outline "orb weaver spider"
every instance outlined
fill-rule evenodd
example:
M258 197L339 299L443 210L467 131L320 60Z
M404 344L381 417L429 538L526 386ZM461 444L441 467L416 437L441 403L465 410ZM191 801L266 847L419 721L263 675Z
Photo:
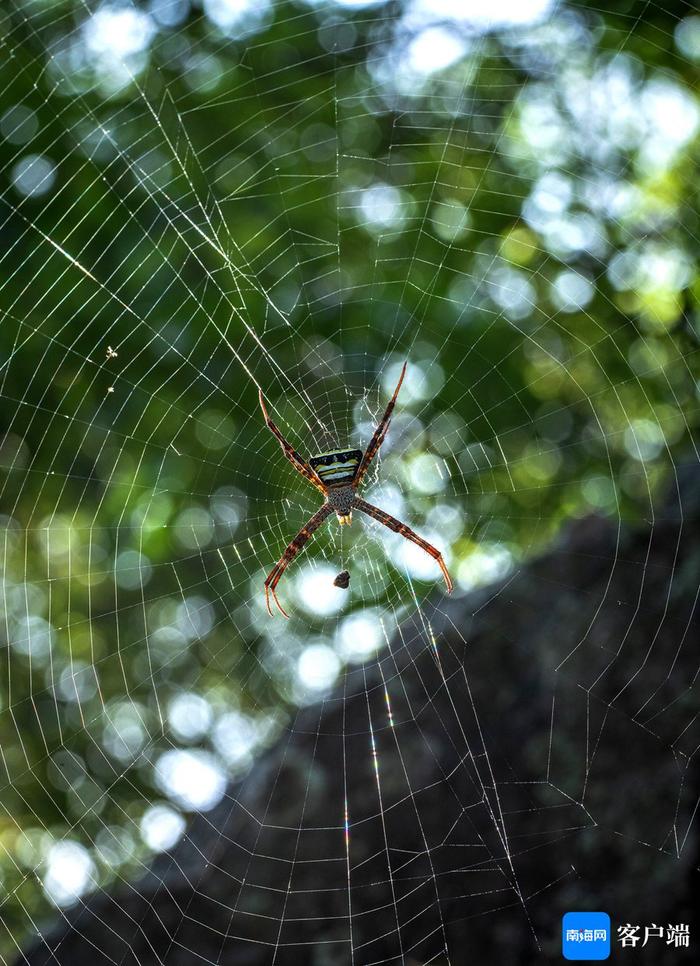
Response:
M303 477L324 495L325 501L289 544L280 559L265 580L265 594L268 613L272 616L270 594L284 617L290 618L277 598L276 588L284 572L312 535L334 511L340 525L349 525L352 520L352 510L358 510L416 544L437 561L445 580L448 594L452 592L453 584L441 553L406 525L386 512L356 496L356 491L385 438L393 411L408 365L404 363L397 386L366 450L337 450L312 457L307 461L289 444L268 414L261 389L259 392L259 400L267 426L278 440L286 457Z

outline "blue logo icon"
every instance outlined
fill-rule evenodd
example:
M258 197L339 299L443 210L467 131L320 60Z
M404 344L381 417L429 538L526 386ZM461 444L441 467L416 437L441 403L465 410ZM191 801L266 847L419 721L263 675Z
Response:
M602 912L568 912L562 918L562 952L564 957L569 960L586 960L591 961L608 959L610 954L610 940L611 928L609 914Z

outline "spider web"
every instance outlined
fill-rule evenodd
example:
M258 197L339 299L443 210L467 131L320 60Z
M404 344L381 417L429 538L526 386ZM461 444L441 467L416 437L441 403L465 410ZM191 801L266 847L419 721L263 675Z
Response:
M674 607L674 553L665 601L649 600L658 496L691 448L697 413L697 357L688 298L697 225L682 200L693 182L687 157L700 117L688 77L699 55L698 17L667 14L650 4L616 18L612 39L601 39L601 14L584 5L451 3L262 3L167 0L71 4L13 0L2 26L8 68L3 95L2 454L4 665L0 710L2 743L0 955L8 964L51 914L64 917L150 868L166 886L174 864L166 850L191 839L185 819L200 810L221 843L248 856L235 872L241 888L218 900L219 953L201 953L181 937L185 922L207 926L194 892L153 961L228 962L231 939L264 948L269 962L460 962L452 926L501 931L523 923L532 960L557 948L559 918L586 872L580 842L631 841L664 885L686 874L696 807L688 772L698 739L690 656L692 614ZM304 455L368 443L407 359L409 367L389 432L362 496L404 521L443 552L456 586L448 602L436 562L400 537L358 516L350 529L327 522L285 573L277 591L292 620L267 616L264 578L320 500L290 466L261 419L258 388L287 439ZM509 667L490 665L477 615L517 595L522 573L553 599L536 688L547 718L524 725L543 755L515 762L487 704ZM574 579L527 570L567 521L593 511L611 521L612 543L601 552L602 594L581 595L574 616L561 604ZM647 781L646 738L660 751L667 798L643 818L607 808L614 768L598 764L629 746L632 773ZM515 734L528 672L506 626L513 677L495 704ZM316 890L329 904L330 932L311 903L306 869L338 868ZM441 807L438 778L451 786L452 825L437 841L428 815ZM647 520L653 537L631 551L621 535L626 520ZM535 874L526 857L542 845L560 849L561 864ZM280 839L277 807L291 775L298 804ZM647 656L627 644L645 619L658 623ZM596 627L625 593L610 639L596 639ZM323 815L317 811L317 774L327 774L336 767ZM658 13L646 36L656 53L641 61L633 38ZM248 801L256 833L236 830L233 814ZM383 854L363 854L363 835L376 823ZM279 892L276 905L256 907L246 889ZM557 627L580 627L574 646L559 647ZM440 742L448 742L452 774L439 776ZM332 583L347 568L348 590Z

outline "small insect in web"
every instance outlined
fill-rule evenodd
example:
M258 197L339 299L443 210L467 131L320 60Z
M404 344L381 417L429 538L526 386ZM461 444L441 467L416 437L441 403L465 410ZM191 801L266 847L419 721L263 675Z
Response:
M293 539L265 580L265 593L268 612L272 616L270 594L283 616L289 617L277 598L276 588L285 570L314 533L334 511L340 525L351 525L353 508L360 511L417 545L436 560L443 574L448 593L453 589L452 581L440 552L403 523L377 507L358 497L356 491L385 438L397 397L408 365L404 363L396 388L366 450L339 450L313 456L307 461L289 444L267 413L261 389L259 392L259 400L267 426L279 441L285 455L300 474L323 494L325 502ZM349 574L343 571L334 582L338 587L344 585L336 583L345 573L349 584Z
M350 582L350 574L347 570L343 570L336 576L333 582L334 586L344 589L348 589Z

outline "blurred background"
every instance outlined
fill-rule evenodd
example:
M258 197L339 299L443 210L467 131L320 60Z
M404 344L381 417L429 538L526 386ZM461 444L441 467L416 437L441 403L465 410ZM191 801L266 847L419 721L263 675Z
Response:
M2 582L0 639L0 954L6 962L36 922L117 878L130 879L154 855L178 843L190 812L211 809L301 707L327 695L345 671L380 652L399 620L415 611L440 580L432 561L391 535L360 525L348 534L329 524L287 573L278 591L293 620L266 614L261 582L318 502L261 423L258 386L288 439L304 454L367 441L408 357L408 372L385 451L369 482L369 496L444 549L459 596L509 574L552 543L563 524L591 513L641 526L653 520L653 503L683 460L697 458L699 317L698 306L700 17L685 3L428 0L104 0L9 0L0 13L0 215L2 230L0 289L0 514ZM350 592L332 588L333 575L350 564Z

